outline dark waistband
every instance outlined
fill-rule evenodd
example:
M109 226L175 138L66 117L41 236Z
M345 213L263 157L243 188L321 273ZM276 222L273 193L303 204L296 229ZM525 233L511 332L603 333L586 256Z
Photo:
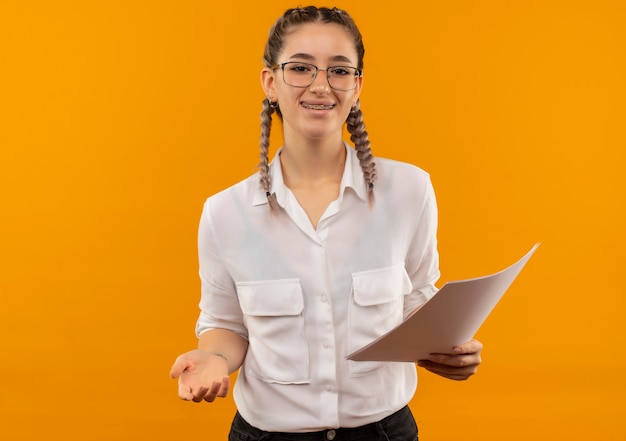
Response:
M339 441L343 439L357 439L361 437L365 438L368 435L381 433L382 428L388 424L392 424L396 421L411 414L408 405L404 407L381 420L376 422L352 428L331 428L319 431L290 433L286 432L267 432L252 426L237 412L233 422L233 426L240 424L244 425L247 432L253 434L256 439L281 440L315 441L334 440Z

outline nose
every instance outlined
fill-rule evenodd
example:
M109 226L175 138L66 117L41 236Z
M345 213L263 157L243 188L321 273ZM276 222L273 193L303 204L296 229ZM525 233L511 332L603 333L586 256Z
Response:
M327 93L331 90L328 82L326 69L318 69L317 73L313 81L309 87L312 92L321 93Z

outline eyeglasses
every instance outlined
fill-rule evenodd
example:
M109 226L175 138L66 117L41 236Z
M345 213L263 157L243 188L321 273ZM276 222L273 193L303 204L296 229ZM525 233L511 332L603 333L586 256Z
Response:
M355 89L357 85L357 81L362 75L362 70L351 66L330 66L324 69L318 67L312 64L300 62L286 62L284 63L275 65L271 67L274 70L280 68L283 73L283 79L286 84L295 87L304 88L310 86L315 79L319 71L326 71L326 76L330 87L335 90L346 91Z

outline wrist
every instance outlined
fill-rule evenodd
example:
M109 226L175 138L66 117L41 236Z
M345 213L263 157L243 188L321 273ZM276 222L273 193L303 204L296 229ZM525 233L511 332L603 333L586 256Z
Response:
M229 373L230 371L230 363L227 357L223 354L218 352L206 351L209 356L213 356L218 357L224 360L224 361L228 367Z
M228 358L224 355L222 353L210 352L208 353L210 354L219 357L223 359L228 363Z

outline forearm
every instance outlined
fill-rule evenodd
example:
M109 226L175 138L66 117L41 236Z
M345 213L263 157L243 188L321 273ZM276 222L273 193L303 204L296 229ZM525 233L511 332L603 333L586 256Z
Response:
M198 349L215 354L218 354L226 359L228 363L229 373L236 371L242 364L246 354L248 346L248 341L236 333L232 331L224 329L212 329L201 334L198 341Z

